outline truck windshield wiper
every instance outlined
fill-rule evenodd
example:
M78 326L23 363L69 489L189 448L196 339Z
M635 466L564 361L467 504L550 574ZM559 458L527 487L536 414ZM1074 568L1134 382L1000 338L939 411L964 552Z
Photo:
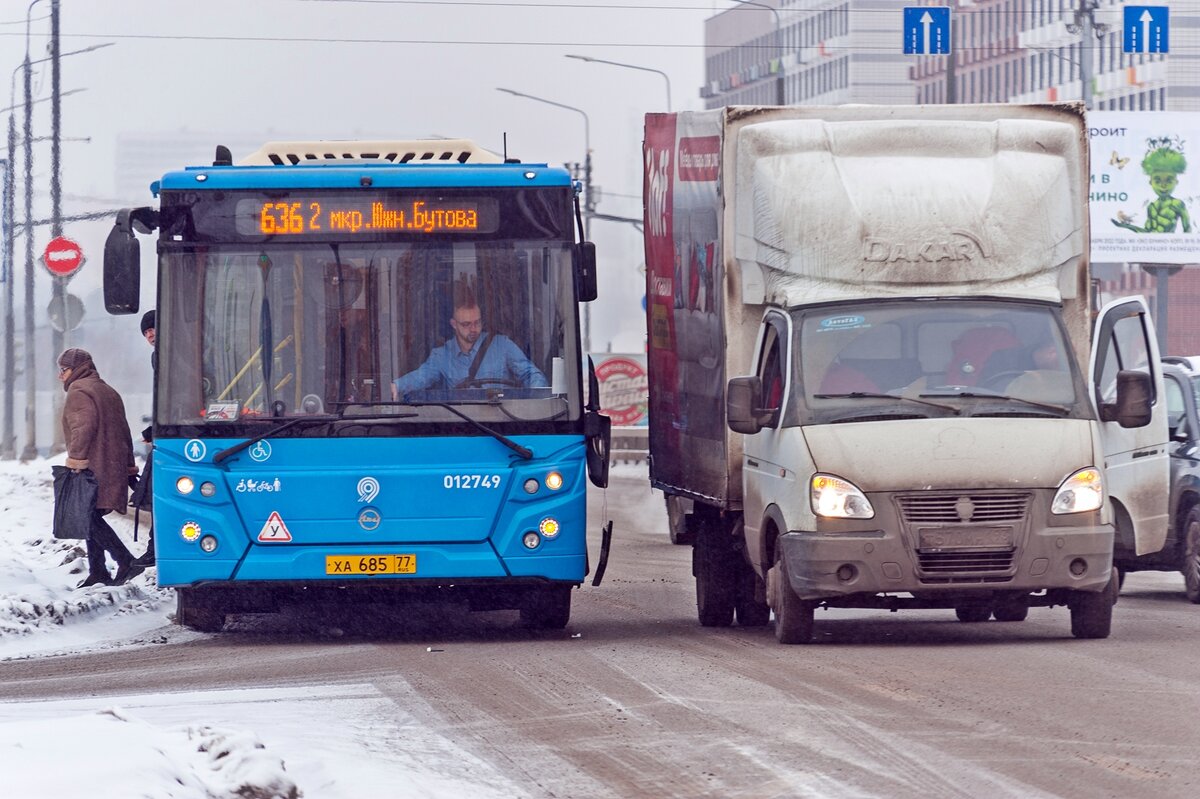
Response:
M858 391L845 393L821 393L812 395L817 399L837 399L848 398L852 399L867 398L881 398L901 400L929 406L949 411L956 415L960 415L962 409L946 404L933 402L908 396L879 392L865 392Z
M1020 402L1036 407L1044 409L1063 415L1070 414L1071 408L1015 396L989 392L962 391L955 392L951 395L943 394L921 394L922 397L933 396L951 396L969 398L992 399Z
M305 423L324 424L346 421L384 421L399 418L411 418L417 414L382 414L358 416L346 416L340 412L338 414L308 415L292 418L269 429L260 434L218 452L213 457L214 464L219 464L264 439L272 437L288 429Z
M531 459L535 456L532 451L489 427L479 422L448 403L430 401L412 402L349 403L339 404L343 409L347 407L364 406L439 407L447 410L495 439L515 452L524 459Z

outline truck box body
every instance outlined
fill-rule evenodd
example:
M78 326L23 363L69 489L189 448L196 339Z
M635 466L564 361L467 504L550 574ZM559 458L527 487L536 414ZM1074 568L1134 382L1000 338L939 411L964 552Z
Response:
M1054 591L1099 592L1110 584L1114 520L1125 522L1138 550L1161 546L1165 508L1165 432L1153 332L1144 305L1130 300L1094 324L1088 272L1087 145L1082 106L731 107L703 112L647 115L644 148L651 482L669 496L690 499L701 517L694 563L702 621L737 591L721 587L719 560L731 547L754 569L760 600L776 568L802 602L861 604L864 597L907 592L935 606L964 608L972 596L1024 604L1031 592L1051 591L1033 603L1066 604ZM1143 413L1116 418L1118 373L1142 371ZM1091 490L1092 504L1071 504Z
M912 106L910 107L732 107L701 112L646 116L646 245L650 396L651 478L656 486L737 509L741 500L741 437L725 425L723 394L727 378L750 372L749 361L765 303L789 305L871 296L983 294L1063 301L1072 340L1085 355L1090 321L1087 286L1086 146L1080 114L1067 107ZM947 131L931 138L929 124L949 126L956 140L953 152L946 149Z

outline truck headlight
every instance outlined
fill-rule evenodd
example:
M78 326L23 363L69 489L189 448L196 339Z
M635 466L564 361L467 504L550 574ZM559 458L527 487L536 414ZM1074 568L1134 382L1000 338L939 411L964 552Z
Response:
M874 511L869 501L858 487L847 481L832 475L817 473L810 479L810 499L813 512L819 516L831 518L847 518L868 519L874 517Z
M1101 507L1103 499L1103 485L1100 471L1093 466L1077 471L1064 480L1058 489L1052 502L1051 509L1053 514L1069 514L1096 510Z

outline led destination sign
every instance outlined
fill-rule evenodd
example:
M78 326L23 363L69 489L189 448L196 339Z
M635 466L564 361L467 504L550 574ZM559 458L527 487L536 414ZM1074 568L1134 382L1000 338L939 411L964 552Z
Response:
M351 237L357 236L447 234L484 234L494 232L499 224L498 202L493 198L481 197L457 199L407 195L403 197L374 195L367 198L348 198L335 195L299 196L294 194L282 199L260 197L238 200L235 212L237 234L250 236Z

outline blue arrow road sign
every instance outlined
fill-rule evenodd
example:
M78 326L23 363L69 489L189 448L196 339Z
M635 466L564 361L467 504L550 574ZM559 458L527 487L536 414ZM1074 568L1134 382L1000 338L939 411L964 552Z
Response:
M950 7L904 7L903 12L904 42L903 47L904 54L938 55L949 54L951 50Z
M1169 6L1125 6L1123 10L1123 52L1128 53L1169 53Z

